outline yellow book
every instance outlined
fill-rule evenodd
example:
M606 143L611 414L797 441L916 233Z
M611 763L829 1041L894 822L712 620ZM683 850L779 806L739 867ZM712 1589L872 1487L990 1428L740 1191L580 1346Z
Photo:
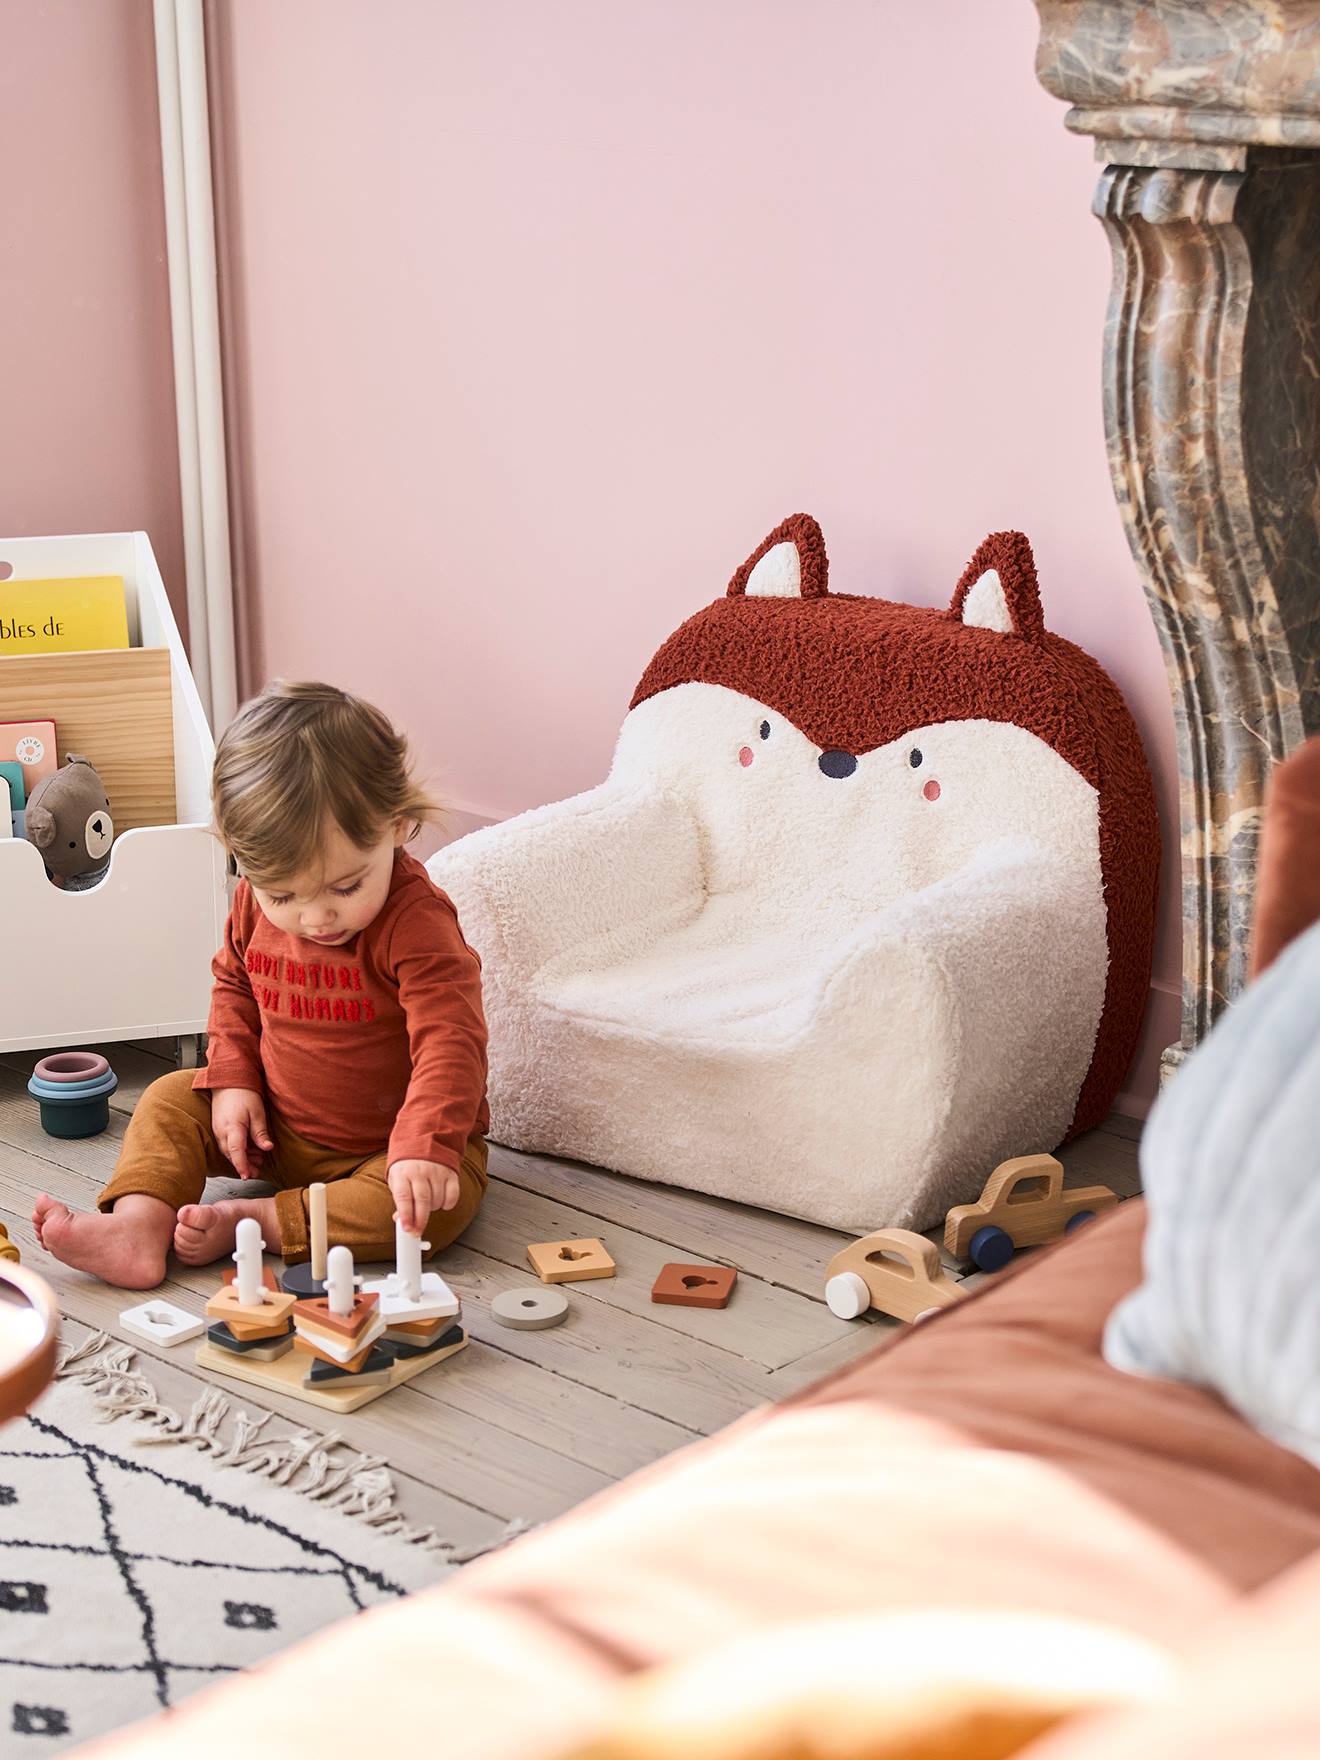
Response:
M57 579L0 581L0 657L39 653L128 648L129 642L123 578L116 576Z

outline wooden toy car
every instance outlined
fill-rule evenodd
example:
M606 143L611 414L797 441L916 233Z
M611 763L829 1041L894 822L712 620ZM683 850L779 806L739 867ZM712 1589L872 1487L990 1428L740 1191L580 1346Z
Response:
M962 1298L958 1284L943 1271L937 1245L922 1236L904 1229L882 1229L861 1237L838 1252L827 1265L825 1295L830 1311L840 1318L855 1319L872 1307L899 1320L914 1322Z
M979 1269L992 1272L1005 1266L1017 1248L1048 1243L1070 1232L1119 1202L1115 1192L1102 1186L1063 1189L1063 1167L1052 1155L1036 1154L1004 1161L993 1171L977 1201L948 1210L944 1239L947 1252L958 1258L970 1258Z

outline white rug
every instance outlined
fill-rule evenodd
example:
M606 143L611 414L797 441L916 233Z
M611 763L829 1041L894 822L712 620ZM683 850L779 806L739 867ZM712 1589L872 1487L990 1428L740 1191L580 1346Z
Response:
M433 1531L410 1531L394 1508L394 1484L383 1462L345 1447L336 1436L309 1432L267 1438L268 1419L247 1414L209 1387L186 1417L161 1405L128 1348L98 1333L65 1357L59 1378L30 1415L0 1429L0 1756L48 1755L169 1706L234 1671L255 1664L333 1621L435 1582L464 1560Z

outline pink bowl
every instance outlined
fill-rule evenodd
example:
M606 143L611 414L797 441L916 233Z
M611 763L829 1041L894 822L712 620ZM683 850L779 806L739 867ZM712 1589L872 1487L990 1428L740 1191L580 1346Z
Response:
M51 1054L34 1065L33 1075L40 1080L53 1083L73 1083L99 1079L109 1073L110 1066L104 1056L87 1052L74 1051Z

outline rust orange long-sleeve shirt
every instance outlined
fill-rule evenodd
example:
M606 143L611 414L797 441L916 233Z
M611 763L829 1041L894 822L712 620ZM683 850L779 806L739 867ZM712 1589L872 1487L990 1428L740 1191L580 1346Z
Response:
M208 1026L208 1057L193 1086L200 1089L247 1088L262 1092L291 1129L315 1144L366 1158L387 1146L390 1162L420 1157L457 1169L471 1133L487 1131L486 1044L479 961L463 938L454 906L415 859L400 850L396 856L390 891L378 916L351 941L329 950L278 929L262 913L246 882L238 882L222 947L213 961L214 986Z

